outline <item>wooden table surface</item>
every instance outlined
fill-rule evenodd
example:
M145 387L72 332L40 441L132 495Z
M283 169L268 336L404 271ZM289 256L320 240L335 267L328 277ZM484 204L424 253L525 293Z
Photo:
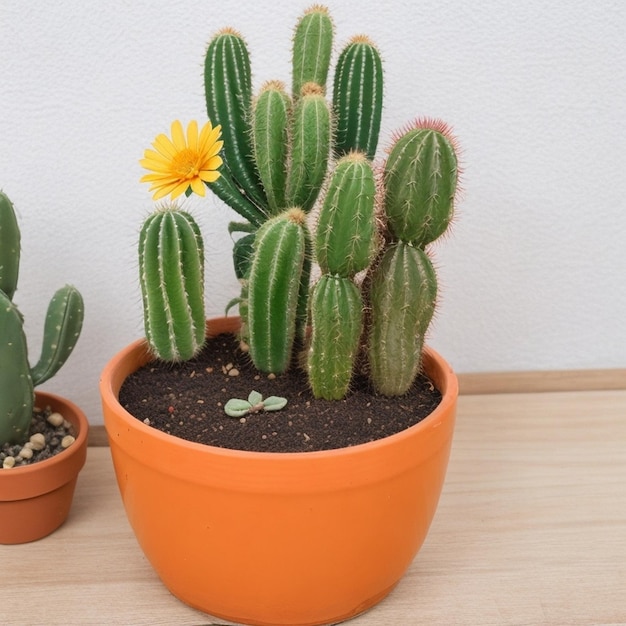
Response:
M574 392L461 396L458 421L446 485L429 536L406 575L389 597L367 613L350 621L350 626L430 626L549 625L560 626L626 624L626 391ZM124 513L115 482L108 448L89 448L87 464L81 474L70 518L54 535L32 544L0 547L0 623L7 626L59 625L194 626L226 623L191 609L174 598L161 584L138 547Z

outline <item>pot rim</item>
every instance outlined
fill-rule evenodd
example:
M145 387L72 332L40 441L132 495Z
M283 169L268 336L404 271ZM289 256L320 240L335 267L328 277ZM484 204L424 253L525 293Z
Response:
M23 486L33 475L46 472L56 467L67 466L67 473L78 472L84 465L86 458L86 451L89 428L89 423L82 409L72 401L63 396L43 391L36 391L35 405L49 404L56 408L60 406L67 408L69 412L75 419L78 432L75 437L75 441L70 447L47 459L33 463L0 471L0 485L5 481L4 489L11 482L11 488L8 493L3 492L2 500L20 499L31 497L32 487L25 488L22 494ZM76 466L75 470L70 466Z
M119 351L108 361L102 371L99 386L103 405L115 406L117 414L141 434L162 442L173 442L189 451L209 451L218 457L235 460L241 458L264 460L310 460L320 457L328 458L348 455L352 457L377 449L382 449L395 445L400 441L415 436L417 432L439 427L446 416L455 414L454 407L458 394L458 380L450 365L438 352L428 346L424 348L424 368L442 394L442 399L433 412L416 424L399 432L377 440L352 446L328 450L301 452L270 452L250 451L219 447L187 440L163 432L145 424L127 411L119 402L119 391L126 378L152 358L145 338L136 340ZM233 332L239 327L239 317L218 317L207 320L207 336ZM211 332L212 326L217 321L226 325L218 332Z

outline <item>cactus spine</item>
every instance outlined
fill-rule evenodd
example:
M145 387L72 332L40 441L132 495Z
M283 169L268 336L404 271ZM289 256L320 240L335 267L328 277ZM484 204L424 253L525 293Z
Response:
M310 303L312 331L308 362L309 379L314 396L329 399L341 399L349 388L362 330L362 315L363 303L360 291L352 280L355 274L369 267L374 249L374 204L376 188L371 164L362 153L351 153L339 161L332 175L318 221L315 240L317 260L324 274L313 290Z
M205 337L204 286L204 251L200 229L191 215L174 207L153 212L145 221L140 234L139 251L140 280L144 309L144 319L146 335L151 349L158 358L170 361L185 360L194 356L203 346Z
M84 314L84 305L81 295L74 287L67 285L58 290L50 302L46 319L41 357L33 369L29 366L26 338L23 331L23 317L12 301L12 297L17 286L20 234L12 204L6 195L0 191L0 303L0 445L7 443L22 443L26 440L33 413L34 387L55 375L73 350L81 330Z
M301 209L293 208L267 221L257 233L248 289L248 327L250 346L250 355L257 368L265 372L282 373L290 366L292 348L296 334L297 308L308 237L305 214Z
M453 144L441 123L423 122L408 130L395 140L384 169L384 205L391 241L372 274L370 295L372 324L370 329L368 350L372 381L377 391L385 395L401 395L409 390L420 367L422 350L426 332L433 315L437 292L437 284L435 272L423 248L442 234L449 225L452 216L457 179L457 162Z
M355 151L365 152L370 160L374 158L378 142L382 112L383 94L383 76L381 59L378 50L366 36L357 36L344 49L340 55L335 73L333 100L333 110L336 123L335 154L339 156Z

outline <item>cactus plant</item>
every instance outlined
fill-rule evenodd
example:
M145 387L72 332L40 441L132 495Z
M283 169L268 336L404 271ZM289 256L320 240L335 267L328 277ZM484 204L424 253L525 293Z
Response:
M146 335L150 346L155 355L164 360L186 360L194 356L204 344L205 330L204 295L204 248L200 230L192 215L173 206L168 206L153 213L146 219L141 230L139 242L139 257L140 281L145 314L144 319Z
M419 370L424 339L435 308L438 282L426 247L445 232L452 218L457 180L457 160L454 142L446 126L430 119L412 125L396 135L382 169L373 165L378 145L383 101L383 70L379 51L368 36L357 35L341 50L335 67L330 98L326 93L333 41L333 23L327 8L315 4L297 22L293 41L291 94L279 80L264 82L257 95L252 94L250 53L242 36L231 28L220 30L208 45L204 66L206 105L211 123L221 126L224 138L222 175L207 185L247 221L230 225L230 233L242 232L234 247L235 270L242 289L237 301L242 319L241 339L248 345L252 362L263 372L281 373L293 364L301 350L314 396L331 399L345 397L356 369L369 373L377 393L399 396L408 390ZM181 322L181 334L195 335L200 346L200 308ZM181 259L163 264L174 268L173 277L189 286L188 274ZM161 316L170 308L165 294L155 296L156 308L144 294L144 302ZM153 351L168 359L187 358L186 354L168 349ZM311 267L316 262L322 274L314 286L310 286ZM182 254L188 263L198 264L201 254ZM163 281L150 281L156 291L169 291ZM189 292L181 311L192 310ZM202 279L198 267L189 274ZM160 322L163 329L177 326ZM151 344L154 334L146 325ZM315 225L311 216L319 208Z
M434 312L437 293L436 275L424 247L442 235L448 227L453 213L457 179L457 160L453 142L445 125L428 120L419 122L395 139L384 169L384 196L383 205L389 231L389 242L372 274L369 298L372 309L368 351L372 381L376 390L384 395L402 395L408 391L420 367L422 349L426 333Z
M82 327L84 312L83 298L73 286L67 285L56 291L49 304L45 322L42 352L38 361L32 368L29 363L26 338L23 329L23 317L12 299L17 287L20 252L20 233L12 204L6 194L0 191L0 445L18 443L26 441L33 413L34 387L55 375L74 349Z
M335 74L333 98L333 109L335 118L336 132L334 148L336 156L341 156L353 151L361 151L366 153L369 159L374 159L378 142L382 112L383 94L383 75L382 64L378 50L368 37L362 35L354 37L344 49L339 57Z
M355 275L369 266L374 252L375 234L374 214L375 188L374 172L370 163L362 153L350 153L339 161L332 175L319 217L316 232L316 258L324 275L313 289L311 301L311 342L308 360L308 373L314 395L330 399L340 399L346 394L351 379L361 334L363 301L360 291L353 281Z

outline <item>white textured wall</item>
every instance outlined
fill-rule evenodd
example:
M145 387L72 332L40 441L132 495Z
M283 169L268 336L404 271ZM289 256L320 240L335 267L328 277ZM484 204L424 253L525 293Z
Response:
M383 52L387 77L383 138L415 116L441 116L453 126L463 147L464 189L453 234L437 250L443 296L430 341L462 372L500 370L626 367L626 173L623 156L626 145L626 5L621 0L544 2L436 0L401 1L339 0L330 6L336 21L338 45L359 31L371 34ZM23 256L17 301L26 317L33 360L37 356L46 304L53 291L64 282L76 283L86 299L86 323L78 348L64 369L45 388L63 393L83 406L93 423L101 423L97 385L100 368L114 352L143 333L135 251L138 226L153 206L137 161L157 133L167 131L172 118L204 120L202 60L206 42L219 27L232 24L246 36L252 53L255 85L269 78L288 79L291 29L306 3L245 1L240 2L109 0L105 2L2 0L0 4L0 185L16 204L23 235ZM225 224L235 215L215 198L186 202L200 220L208 246L209 314L218 314L236 291Z

